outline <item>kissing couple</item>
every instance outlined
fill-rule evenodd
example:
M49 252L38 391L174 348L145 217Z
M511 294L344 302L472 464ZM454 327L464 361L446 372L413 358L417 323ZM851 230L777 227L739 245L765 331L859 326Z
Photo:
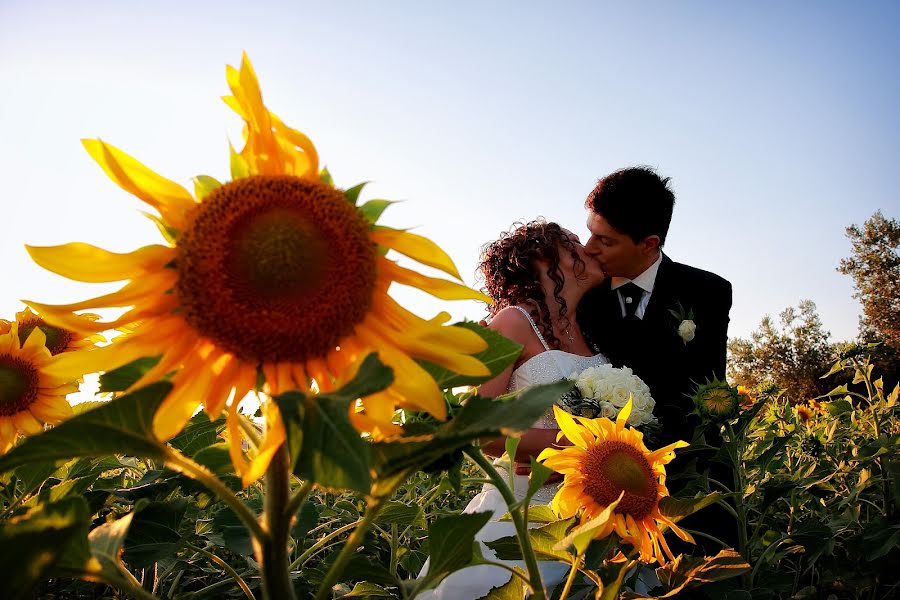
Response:
M731 284L718 275L671 260L663 251L676 199L668 181L648 167L629 167L602 177L584 202L590 235L584 244L569 228L539 219L517 226L483 247L479 271L484 280L484 290L492 299L488 327L523 346L515 362L493 379L479 386L479 395L493 397L534 385L555 382L591 367L608 364L628 367L649 386L660 427L655 446L660 447L681 439L690 440L695 424L691 396L700 382L725 377L727 333L732 296ZM476 599L510 580L510 571L494 566L477 564L451 574L438 587L423 594L422 598ZM514 493L520 501L526 493L530 460L555 443L559 429L551 410L521 436L515 459ZM499 519L509 510L497 489L488 484L466 507L465 513L492 511L493 517L476 536L487 558L495 555L483 542L515 534L513 524ZM718 539L733 540L722 528L735 528L728 516L707 509L691 517L696 528L716 531ZM549 593L569 570L563 563L541 562L542 576ZM558 480L544 485L532 498L532 504L548 504L558 489ZM484 453L500 457L506 448L503 438L485 443ZM677 459L669 468L670 476L685 468Z

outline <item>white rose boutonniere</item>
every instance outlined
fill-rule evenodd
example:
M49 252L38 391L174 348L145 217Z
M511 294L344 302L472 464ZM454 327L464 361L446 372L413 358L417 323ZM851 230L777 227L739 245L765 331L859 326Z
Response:
M685 310L679 302L675 308L669 311L675 318L677 323L676 332L685 345L695 338L697 326L695 322L692 309Z
M686 344L695 338L696 325L693 320L685 319L678 326L677 332L685 344Z

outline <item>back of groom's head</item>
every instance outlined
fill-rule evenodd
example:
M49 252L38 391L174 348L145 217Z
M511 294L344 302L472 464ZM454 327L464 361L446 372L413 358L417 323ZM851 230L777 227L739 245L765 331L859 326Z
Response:
M611 226L629 236L636 243L651 235L659 236L661 247L665 241L672 215L675 198L668 186L669 178L661 178L653 169L643 166L636 166L618 170L600 179L585 201L585 207L602 216Z

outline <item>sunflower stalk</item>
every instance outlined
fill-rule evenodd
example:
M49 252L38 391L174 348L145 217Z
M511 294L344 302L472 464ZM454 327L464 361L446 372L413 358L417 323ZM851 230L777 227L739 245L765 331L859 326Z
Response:
M517 537L526 566L528 572L529 584L532 589L531 600L547 600L536 556L529 537L526 523L521 512L513 508L517 503L512 491L503 478L479 449L473 446L463 450L491 480L492 484L498 489L506 503L510 508L510 513L517 533Z
M288 540L292 515L287 514L286 508L289 503L289 494L290 462L286 446L283 444L275 453L265 475L265 498L264 511L261 517L262 525L268 534L264 539L253 539L254 552L261 569L263 596L266 600L292 600L296 598L290 576L290 562L288 548Z
M375 498L371 501L367 511L350 536L336 559L329 569L318 590L315 600L328 600L331 596L333 587L350 559L362 543L366 534L381 510L386 504L390 494Z
M726 426L730 448L729 455L732 461L732 466L734 481L734 490L739 494L741 490L746 490L745 486L742 459L744 452L743 442L744 436L736 436L730 421ZM739 552L744 559L749 563L749 552L747 530L747 514L742 497L736 497L734 511L737 523ZM745 589L751 589L753 577L752 573L746 572L740 576Z

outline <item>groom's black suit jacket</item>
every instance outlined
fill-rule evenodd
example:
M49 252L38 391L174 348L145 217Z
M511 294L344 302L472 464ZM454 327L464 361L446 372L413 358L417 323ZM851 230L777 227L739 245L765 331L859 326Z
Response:
M697 385L715 377L725 380L727 329L732 298L731 284L718 275L676 262L663 255L651 295L642 320L627 320L623 318L617 292L610 288L610 279L587 293L577 308L577 320L589 342L616 366L628 366L649 386L656 405L654 413L661 421L662 429L657 447L682 439L689 442L697 420L687 415L693 410L692 395ZM692 311L696 329L694 339L685 343L677 333L680 321L669 312L680 306L685 313Z

